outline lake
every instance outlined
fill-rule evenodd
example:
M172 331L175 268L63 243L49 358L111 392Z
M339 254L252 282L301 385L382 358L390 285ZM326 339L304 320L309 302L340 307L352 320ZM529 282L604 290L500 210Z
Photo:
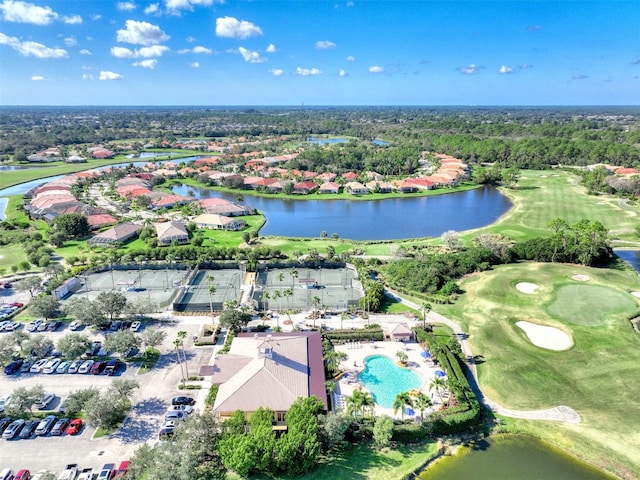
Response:
M610 480L615 478L533 437L522 435L507 435L478 441L474 447L464 447L454 456L441 458L428 467L417 477L421 480L477 480L481 479L504 480Z
M640 250L626 250L614 249L615 254L634 268L634 270L640 274Z
M302 200L280 198L276 195L267 197L246 195L241 203L261 211L268 220L259 233L266 235L294 237L319 237L323 230L329 236L335 233L341 238L357 240L387 240L411 238L436 237L449 230L461 231L483 227L493 223L511 207L511 201L494 188L484 187L473 190L425 197L392 198L379 200ZM186 196L192 194L196 198L222 198L237 202L236 194L182 185L171 188L174 193Z

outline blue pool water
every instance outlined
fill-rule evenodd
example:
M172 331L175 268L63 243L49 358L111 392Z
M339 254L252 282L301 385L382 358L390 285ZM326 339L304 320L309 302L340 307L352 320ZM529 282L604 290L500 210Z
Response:
M399 367L393 360L385 356L379 355L369 356L365 361L365 368L360 374L358 378L363 387L371 392L376 403L383 407L392 408L397 394L403 392L413 389L420 389L423 383L422 379L416 374L408 368Z

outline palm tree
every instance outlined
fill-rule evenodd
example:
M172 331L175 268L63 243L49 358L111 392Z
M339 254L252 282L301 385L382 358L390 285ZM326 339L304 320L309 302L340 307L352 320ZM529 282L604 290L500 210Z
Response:
M280 298L281 296L281 294L279 290L275 290L273 293L273 299L276 300ZM277 326L279 329L279 319L278 314L276 311ZM278 302L276 302L276 309L278 305Z
M345 396L344 399L347 405L347 412L349 415L353 415L355 421L358 423L358 415L362 410L362 404L364 400L365 395L360 391L356 389L353 392L351 396Z
M292 269L290 272L290 274L292 278L292 288L295 288L295 280L298 276L298 272L296 269Z
M183 385L184 385L185 381L185 377L183 368L182 363L182 359L179 352L180 343L180 339L176 338L173 343L174 346L176 351L177 359L179 363L181 370L181 377Z
M397 352L396 355L398 358L400 363L406 366L408 358L408 355L404 352L400 350L400 351Z
M182 348L182 353L184 358L186 379L189 379L188 367L185 349L184 348L184 343L187 335L187 331L179 331L177 334L177 338L180 342L180 344Z
M426 329L426 320L427 314L431 311L432 307L430 303L425 301L422 305L423 317L423 329L427 330Z
M271 297L268 291L264 291L262 295L263 305L263 310L268 310L268 299L269 301ZM264 320L263 322L264 325ZM263 318L264 319L264 315Z
M432 404L432 403L429 397L423 393L419 393L415 401L415 407L420 411L421 415L421 419L423 419L424 411L426 411Z
M405 406L413 407L413 401L411 397L408 392L401 392L396 395L393 405L394 413L395 415L399 409L401 412L401 419L404 420L404 410Z
M443 399L442 392L445 388L446 390L447 382L441 377L436 377L430 382L429 386L429 390L435 390L436 394L440 397L441 403Z
M346 360L348 357L346 353L337 351L332 348L326 350L323 357L327 370L331 373L337 373L339 370L339 366L340 362Z
M216 287L212 285L211 284L208 288L209 293L210 305L210 314L213 319L213 305L212 298L216 291Z
M278 280L281 285L284 280L284 273L280 272L278 275Z
M291 308L290 307L290 298L293 294L292 290L288 288L284 290L282 294L287 300L287 309Z
M362 413L364 417L365 415L365 410L366 412L367 408L372 416L374 413L375 405L375 401L371 393L367 392L364 392L361 403Z

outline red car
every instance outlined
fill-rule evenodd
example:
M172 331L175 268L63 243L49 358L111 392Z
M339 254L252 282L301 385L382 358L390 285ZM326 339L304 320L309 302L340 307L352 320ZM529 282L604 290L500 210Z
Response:
M15 303L8 304L11 306L18 307L18 308L22 308L24 305L24 304L19 302L15 302Z
M117 479L124 478L128 470L128 467L130 463L129 461L122 461L119 466L115 475L114 479Z
M79 433L82 427L83 423L84 422L80 419L78 418L71 421L66 429L66 434L69 435L75 435Z
M28 480L31 478L30 471L25 469L22 469L15 474L14 480Z

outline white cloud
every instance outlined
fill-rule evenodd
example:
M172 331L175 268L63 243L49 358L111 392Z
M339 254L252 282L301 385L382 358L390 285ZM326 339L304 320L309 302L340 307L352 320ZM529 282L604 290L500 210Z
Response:
M33 81L41 81L45 80L45 77L39 75L35 75L31 77L32 82Z
M127 43L145 45L151 45L165 41L171 37L161 30L159 26L151 24L147 22L143 22L132 20L126 20L126 29L117 30L117 41Z
M245 39L263 34L261 28L248 21L243 20L239 20L233 17L221 17L216 19L216 35L219 37Z
M95 21L99 20L103 17L102 16L101 14L96 14L91 16L91 19Z
M191 67L194 68L199 68L200 66L199 62L194 62L188 65Z
M68 37L63 39L64 42L67 47L72 47L77 45L77 41L75 37Z
M373 65L375 66L370 66L368 70L371 73L382 73L384 72L384 68L381 66Z
M279 76L283 75L284 71L285 70L281 69L273 68L275 69L270 69L269 72L270 73L274 76Z
M136 56L135 52L127 48L123 47L119 47L115 46L116 47L112 47L110 51L112 56L119 58L135 58Z
M193 48L192 51L195 54L212 54L213 52L213 50L203 46L197 46Z
M267 48L266 47L266 52L269 53L275 53L277 50L275 45L273 44L269 44Z
M193 6L208 6L213 4L213 0L165 0L165 4L167 9L170 13L179 14L181 10L193 10Z
M160 14L160 8L158 3L153 3L148 6L144 9L144 13L148 15Z
M114 72L108 71L101 71L99 77L100 80L119 80L125 77L121 76L123 75Z
M139 67L143 68L154 69L157 64L157 60L155 59L147 59L149 60L145 60L138 62L134 62L132 65L135 67Z
M135 51L136 55L142 57L146 58L153 57L159 57L166 53L170 51L169 47L161 45L155 45L147 47L143 47Z
M341 69L338 71L338 75L341 77L345 77L349 75L348 74L345 69Z
M322 74L322 71L317 68L314 67L310 69L300 68L302 67L297 67L296 70L296 75L305 76L313 76Z
M87 49L83 49L79 51L80 54L85 55L92 55L91 51L90 51Z
M350 55L351 56L347 56L346 59L349 62L354 62L356 60L355 57Z
M118 2L116 3L116 7L118 11L132 11L136 9L136 5L132 2L126 1L124 2Z
M63 16L62 21L66 24L74 25L75 24L81 24L82 22L82 17L78 15L74 15L70 16Z
M315 48L319 50L323 50L335 48L336 44L333 42L327 40L325 41L317 41L315 44Z
M468 75L472 75L477 73L479 68L479 67L474 64L469 64L471 65L459 67L459 72Z
M81 69L84 70L91 70L92 68L88 66L82 66Z
M187 42L192 43L196 41L196 38L192 36L188 36L186 39Z
M260 56L259 52L255 51L251 51L240 46L238 50L246 62L253 63L262 63L268 60Z
M509 74L513 73L513 68L508 66L502 65L499 70L499 73L502 74Z
M0 11L2 11L4 21L19 23L28 23L38 25L48 25L53 21L58 19L58 14L53 11L50 7L44 7L21 1L5 0L0 5Z
M83 80L92 80L94 79L93 75L87 74L83 74L82 77Z
M30 41L22 42L17 37L10 37L0 32L0 44L4 44L9 46L15 50L21 55L26 57L31 56L39 58L67 58L68 54L66 50L59 48L50 48L39 43Z

